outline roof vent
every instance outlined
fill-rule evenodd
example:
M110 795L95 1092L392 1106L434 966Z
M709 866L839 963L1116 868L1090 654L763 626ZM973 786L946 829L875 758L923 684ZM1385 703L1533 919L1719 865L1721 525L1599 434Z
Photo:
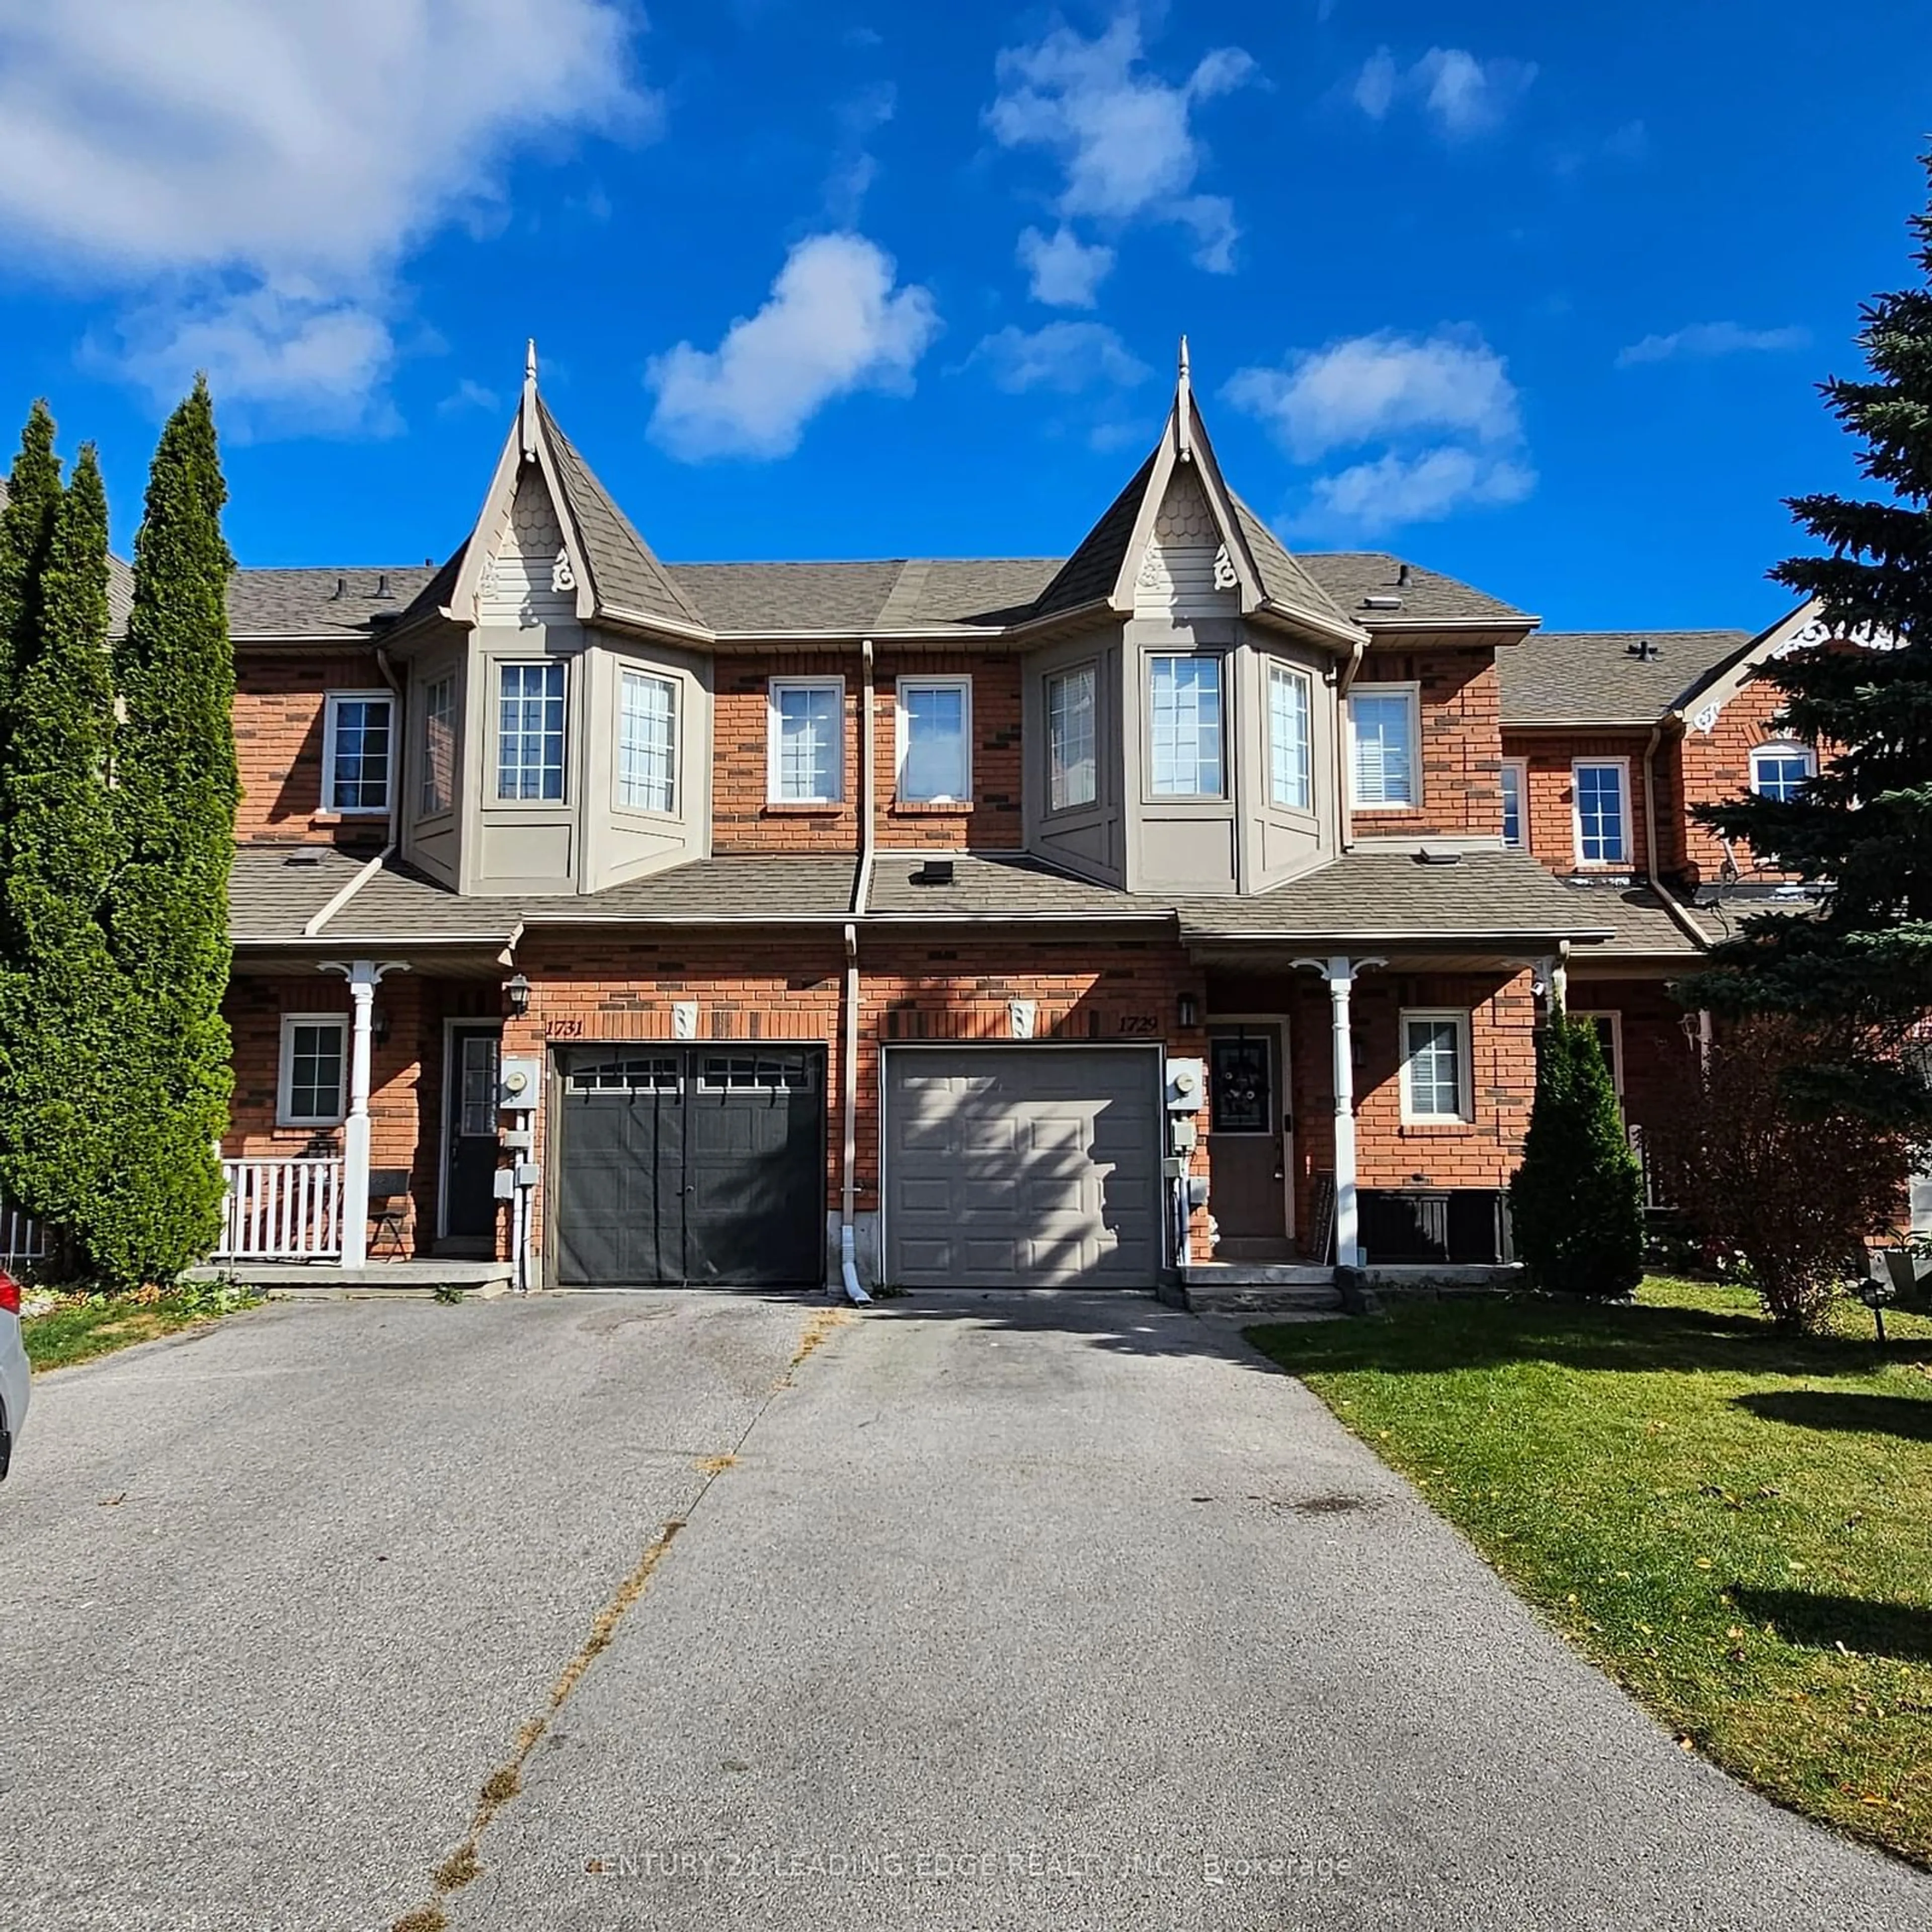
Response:
M330 601L340 600L346 596L346 584L345 578L338 575L334 588L329 594Z
M376 586L372 594L374 599L379 601L388 600L392 596L388 574L386 572L379 574Z
M301 850L289 853L282 861L286 867L317 867L322 863L322 855L320 850Z
M1657 658L1661 655L1659 649L1654 643L1646 638L1627 644L1625 647L1626 655L1640 662L1648 662Z
M1411 580L1411 566L1406 561L1400 563L1396 580L1398 589L1406 589L1409 585Z
M950 886L954 882L955 866L952 859L926 859L910 876L910 883L918 885L928 886Z
M1402 608L1402 599L1399 595L1366 595L1361 601L1361 607L1365 609L1376 610L1397 610Z
M1454 866L1461 863L1464 854L1460 847L1425 844L1418 849L1415 856L1418 863L1433 866Z

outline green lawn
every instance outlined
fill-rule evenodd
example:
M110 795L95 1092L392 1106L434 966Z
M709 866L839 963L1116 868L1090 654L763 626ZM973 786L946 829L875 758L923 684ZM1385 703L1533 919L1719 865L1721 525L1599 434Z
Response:
M167 1292L115 1298L80 1294L64 1295L52 1310L22 1320L22 1336L29 1360L37 1372L68 1366L135 1343L151 1340L256 1304L258 1298L212 1285L197 1284Z
M1634 1306L1598 1306L1526 1296L1414 1304L1382 1320L1264 1326L1252 1337L1421 1490L1546 1618L1694 1746L1775 1798L1923 1864L1932 1864L1932 1322L1893 1316L1881 1357L1868 1313L1847 1304L1831 1335L1806 1341L1776 1335L1739 1290L1652 1279Z

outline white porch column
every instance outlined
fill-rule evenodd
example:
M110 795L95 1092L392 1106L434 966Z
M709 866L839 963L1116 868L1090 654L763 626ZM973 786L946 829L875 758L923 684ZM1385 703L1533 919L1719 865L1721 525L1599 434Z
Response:
M368 1105L370 1089L373 1005L376 988L389 971L408 969L396 962L380 964L364 958L349 962L326 962L321 970L342 974L347 979L352 1004L346 1113L344 1119L340 1267L346 1270L365 1265L369 1204L370 1130Z
M1294 966L1321 974L1328 985L1331 1003L1331 1035L1334 1112L1335 1248L1337 1266L1359 1268L1363 1259L1359 1238L1351 1003L1353 981L1360 972L1387 963L1380 958L1354 961L1343 955L1325 959L1297 958Z

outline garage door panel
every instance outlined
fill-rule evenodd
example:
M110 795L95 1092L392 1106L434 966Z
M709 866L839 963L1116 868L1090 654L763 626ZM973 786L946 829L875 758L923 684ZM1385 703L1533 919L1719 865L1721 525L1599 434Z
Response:
M886 1055L886 1274L905 1286L1152 1286L1160 1264L1160 1156L1162 1122L1154 1054L1141 1048L890 1048Z

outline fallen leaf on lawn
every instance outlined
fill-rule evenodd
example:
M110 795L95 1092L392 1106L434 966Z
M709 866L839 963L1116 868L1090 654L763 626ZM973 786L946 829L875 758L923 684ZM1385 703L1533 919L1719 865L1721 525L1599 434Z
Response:
M1712 1567L1712 1559L1704 1557L1699 1557L1694 1560L1696 1567L1707 1570Z

